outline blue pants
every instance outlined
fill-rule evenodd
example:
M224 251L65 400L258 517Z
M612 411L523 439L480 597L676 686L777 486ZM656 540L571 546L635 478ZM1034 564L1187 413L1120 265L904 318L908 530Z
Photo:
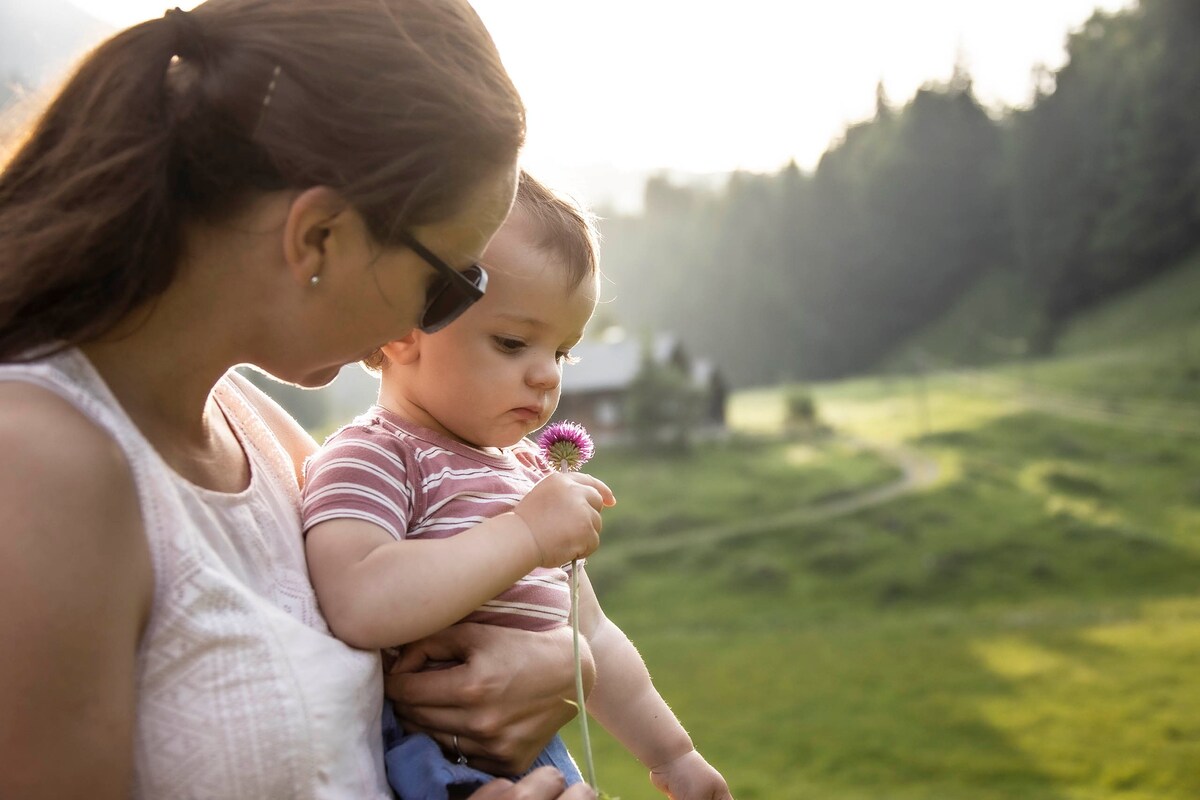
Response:
M447 758L437 743L426 734L404 734L395 719L390 703L385 702L383 716L384 755L388 781L400 800L449 800L451 790L472 791L493 780L494 776L455 762ZM569 787L582 781L582 777L561 738L556 735L536 759L531 769L543 766L553 766L561 771Z

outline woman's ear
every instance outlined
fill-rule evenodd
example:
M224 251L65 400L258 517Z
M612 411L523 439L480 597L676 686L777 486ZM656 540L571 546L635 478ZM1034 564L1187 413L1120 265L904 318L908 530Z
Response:
M294 280L314 287L319 285L331 254L331 237L338 228L346 229L345 220L340 218L350 208L339 193L327 187L313 187L298 194L290 204L283 231L283 251L286 265ZM350 231L338 230L343 236Z
M381 348L389 363L397 365L408 365L414 363L418 360L421 341L425 334L415 329L406 336L401 339L387 343Z

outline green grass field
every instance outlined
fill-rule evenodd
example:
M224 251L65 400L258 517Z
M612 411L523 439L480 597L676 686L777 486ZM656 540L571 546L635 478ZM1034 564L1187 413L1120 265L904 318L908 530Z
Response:
M730 422L745 435L699 447L690 459L648 461L617 450L602 451L588 469L614 486L620 504L607 515L604 544L588 565L607 612L637 643L660 687L708 758L727 776L737 799L923 800L1200 798L1200 477L1200 353L1163 345L1200 336L1193 314L1168 315L1173 328L1130 333L1148 307L1130 302L1080 323L1063 355L1027 365L813 387L822 417L841 433L868 440L913 446L939 463L940 477L931 487L860 511L811 523L760 524L739 533L739 520L767 521L797 506L816 505L897 480L897 468L838 437L810 443L778 435L783 409L778 390L749 391L734 398ZM625 800L656 796L642 768L607 737L595 734L600 786ZM690 530L724 528L720 538L689 537ZM578 753L574 724L567 737Z

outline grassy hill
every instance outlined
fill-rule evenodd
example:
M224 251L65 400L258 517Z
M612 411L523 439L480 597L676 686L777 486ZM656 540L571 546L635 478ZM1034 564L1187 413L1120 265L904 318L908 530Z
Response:
M1022 356L1039 323L1035 307L1017 275L997 271L982 278L953 308L904 342L880 364L878 372L905 374L924 364L965 366L1006 362ZM1055 342L1055 354L1073 356L1086 355L1115 350L1135 350L1139 357L1152 347L1172 352L1200 350L1200 253L1195 254L1171 271L1073 319Z
M894 352L881 361L877 371L881 373L904 373L914 368L920 357L931 357L941 362L955 364L987 364L1009 360L1023 352L1038 323L1038 316L1018 275L997 271L983 277L948 311L899 345Z
M640 647L660 688L740 799L1073 800L1200 797L1200 687L1193 678L1200 651L1200 446L1200 354L1187 345L1196 330L1200 264L1194 262L1074 323L1055 358L977 369L932 369L924 376L865 379L812 387L823 417L840 435L808 442L782 435L782 393L768 388L735 396L729 418L744 433L727 442L706 444L684 461L648 461L614 450L599 454L589 469L613 485L620 502L606 523L605 544L588 565L606 609ZM785 512L789 506L819 506L897 480L897 468L862 441L915 448L940 467L932 485L889 502L807 521ZM639 766L601 735L597 767L602 787L626 800L655 796Z
M1057 352L1066 355L1089 354L1104 350L1136 348L1169 350L1182 344L1185 349L1200 349L1200 253L1196 253L1174 270L1076 319L1060 339Z

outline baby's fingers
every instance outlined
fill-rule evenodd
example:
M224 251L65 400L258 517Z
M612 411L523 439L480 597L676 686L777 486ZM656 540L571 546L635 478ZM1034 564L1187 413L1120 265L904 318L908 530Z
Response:
M571 473L572 477L584 485L590 486L596 490L600 496L602 507L610 507L616 504L615 496L611 489L602 481L594 476L583 473Z

